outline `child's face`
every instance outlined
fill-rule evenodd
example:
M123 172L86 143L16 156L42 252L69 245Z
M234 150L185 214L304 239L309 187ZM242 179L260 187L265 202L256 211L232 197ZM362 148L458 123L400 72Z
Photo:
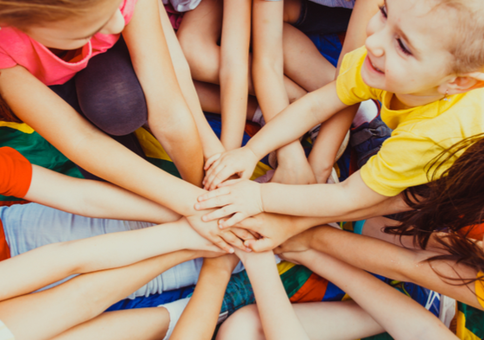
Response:
M103 0L96 4L92 9L86 10L85 14L64 20L50 23L40 26L34 26L25 31L30 37L47 47L63 50L73 50L84 46L91 38L95 33L111 34L115 34L119 33L123 30L125 23L124 19L119 9L120 0Z
M398 94L430 97L442 94L439 86L452 78L449 65L452 65L453 57L449 51L449 48L453 34L451 25L453 17L446 11L438 9L432 11L433 0L386 0L379 13L372 18L367 29L368 36L366 43L368 54L361 71L364 82L369 86Z

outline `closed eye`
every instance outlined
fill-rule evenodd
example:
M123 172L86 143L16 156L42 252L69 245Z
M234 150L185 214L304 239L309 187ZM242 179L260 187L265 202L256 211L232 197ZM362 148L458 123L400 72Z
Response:
M399 37L397 40L400 49L404 54L408 55L412 55L412 54Z

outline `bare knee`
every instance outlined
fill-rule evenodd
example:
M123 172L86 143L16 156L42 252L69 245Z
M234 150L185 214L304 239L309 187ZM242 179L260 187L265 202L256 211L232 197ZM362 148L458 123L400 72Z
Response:
M220 328L216 340L263 340L265 339L256 305L250 305L245 307L244 307L236 312L226 320Z

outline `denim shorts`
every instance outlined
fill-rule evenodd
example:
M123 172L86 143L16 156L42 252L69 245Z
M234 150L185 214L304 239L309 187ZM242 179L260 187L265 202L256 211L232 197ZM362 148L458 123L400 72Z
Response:
M292 25L307 34L331 34L345 32L347 29L350 18L352 13L351 9L339 7L329 7L315 3L309 0L301 0L301 7L299 19Z

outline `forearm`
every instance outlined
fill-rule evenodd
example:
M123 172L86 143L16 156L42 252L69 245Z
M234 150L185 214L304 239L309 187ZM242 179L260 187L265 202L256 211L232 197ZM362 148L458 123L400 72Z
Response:
M318 183L325 183L330 175L338 152L352 123L357 107L350 107L339 112L321 125L317 140L314 144L310 154L308 160L315 174Z
M75 214L97 218L107 218L125 220L143 221L157 223L172 222L179 219L180 215L154 202L106 182L86 180L70 177L38 166L32 165L32 181L25 199Z
M319 275L327 279L342 289L361 307L366 311L391 335L397 339L415 339L419 338L432 339L454 339L455 337L438 319L412 299L385 284L372 275L325 254L314 251L302 252L300 256L301 263Z
M177 340L183 340L187 339L194 340L208 340L212 338L218 319L224 296L226 287L231 277L231 272L227 270L222 270L216 266L207 265L204 263L194 292L189 303L183 313L170 339Z
M330 217L343 216L353 213L359 210L366 209L384 201L387 197L378 194L366 186L357 172L345 181L337 184L319 184L300 186L302 185L288 185L272 183L261 184L261 195L263 208L265 212L276 213L290 215L315 217L318 216Z
M157 0L142 0L137 2L133 18L123 32L130 54L134 68L144 92L148 110L148 123L156 138L160 141L174 161L183 178L196 185L200 185L203 177L203 160L201 143L196 125L182 92L171 60L170 53L160 19L160 11Z
M229 1L224 1L223 8L223 21L221 41L221 55L220 78L221 101L222 129L221 140L226 150L230 150L241 147L246 117L247 107L249 82L248 78L249 70L249 57L251 14L251 9L252 1L246 0L237 2Z
M248 275L253 288L258 310L265 336L269 340L276 340L309 339L296 316L282 284L272 252L247 255L248 256L244 263Z
M257 156L263 157L268 153L296 140L307 132L311 128L324 121L340 110L346 107L338 98L336 92L336 84L333 82L316 91L309 93L289 106L270 122L263 127L260 132L253 137L247 145Z
M406 249L378 239L341 231L328 226L322 226L313 231L310 248L323 252L358 268L396 280L414 283L448 296L482 310L482 306L478 302L474 292L474 285L454 285L464 279L472 279L476 277L476 271L466 266L450 261L425 262L429 257L443 254L430 251ZM452 280L443 279L440 275Z

